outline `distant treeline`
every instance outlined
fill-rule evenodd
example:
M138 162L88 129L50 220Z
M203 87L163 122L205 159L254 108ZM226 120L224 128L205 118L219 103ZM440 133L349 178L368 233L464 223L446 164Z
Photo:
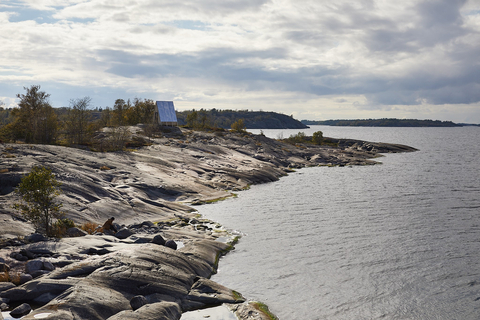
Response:
M150 136L157 135L157 131L162 130L154 118L154 113L156 106L154 100L136 98L132 100L116 99L112 107L98 108L92 109L92 99L88 97L71 99L68 107L53 108L49 101L50 94L42 91L40 85L24 87L25 93L16 94L19 100L18 107L12 108L5 108L4 103L0 100L0 142L18 142L48 144L55 144L67 146L79 145L91 147L103 139L102 129L108 127L119 140L119 147L127 134L125 127L139 124L143 124L145 135ZM288 128L295 129L308 128L304 124L290 116L272 112L240 110L206 110L177 111L178 124L187 126L197 130L204 130L231 129L242 133L245 129L284 129ZM109 142L105 147L102 143L101 150L116 144Z
M301 122L306 125L317 125L340 126L357 126L380 127L458 127L463 125L457 124L451 121L428 120L406 119L382 118L384 119L368 119L346 120L330 120L320 121L302 120Z
M307 126L299 121L290 116L283 114L272 112L241 110L222 110L212 109L208 110L203 109L199 110L177 111L177 119L179 125L189 125L189 120L194 114L196 119L203 119L208 122L208 126L229 129L231 128L232 124L241 119L243 119L246 129L300 129L307 128Z

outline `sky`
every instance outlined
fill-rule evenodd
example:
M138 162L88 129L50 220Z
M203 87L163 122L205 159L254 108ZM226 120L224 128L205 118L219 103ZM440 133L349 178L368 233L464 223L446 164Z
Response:
M69 106L70 100L89 96L92 100L92 107L112 107L116 99L147 99L173 101L177 110L196 109L230 109L274 111L290 115L300 120L391 118L424 119L472 123L480 123L480 0L341 0L329 1L307 0L19 0L0 0L0 99L6 107L16 107L18 100L15 95L25 93L24 87L40 84L41 90L50 94L50 102L53 107Z

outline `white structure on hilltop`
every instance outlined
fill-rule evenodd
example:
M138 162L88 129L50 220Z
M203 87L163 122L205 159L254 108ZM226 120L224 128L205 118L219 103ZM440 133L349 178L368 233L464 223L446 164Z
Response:
M154 115L155 119L156 122L161 125L168 126L177 126L178 124L175 110L174 106L173 101L156 101L156 107Z

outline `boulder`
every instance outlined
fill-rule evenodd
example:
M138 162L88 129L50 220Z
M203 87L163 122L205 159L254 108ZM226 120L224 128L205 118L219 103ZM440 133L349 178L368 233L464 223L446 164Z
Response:
M134 296L130 301L130 304L133 310L136 310L147 304L147 299L142 295L136 295L138 296Z
M26 303L24 303L22 304L10 312L10 315L15 318L19 318L28 314L32 310L30 305Z
M163 245L161 246L165 245L166 241L164 239L161 235L156 235L152 240L151 242L158 245Z
M115 235L116 237L120 239L125 239L131 236L133 233L132 231L126 228L121 228Z
M22 254L22 255L27 257L29 259L33 259L35 258L35 254L29 250L25 249L21 249L23 250L20 250L20 254Z
M38 270L42 270L43 268L44 263L42 260L36 259L35 260L31 260L26 263L25 268L25 272L29 274L31 274L36 271Z
M146 237L136 237L133 239L131 240L134 240L134 243L139 244L143 243L147 243L151 242L151 239Z
M245 302L245 299L230 289L215 282L209 279L199 277L195 279L196 281L192 287L186 299L195 303L202 303L206 306L210 306L219 305L223 303L238 303Z
M24 262L24 261L28 261L28 257L25 256L21 254L17 254L16 259L16 260Z
M23 300L26 296L27 294L27 290L24 288L15 287L4 291L0 292L0 297L3 298L7 298L11 301L19 301Z
M108 318L107 320L122 320L126 319L145 320L149 320L153 319L158 320L177 320L181 318L182 312L178 304L173 302L167 302L163 301L165 302L160 302L146 305L134 311L128 310L120 312Z
M45 274L49 273L52 271L44 270L37 270L28 275L31 275L31 278L37 278L44 275ZM29 281L28 279L27 281Z
M34 243L42 241L47 241L48 239L43 235L38 233L34 233L34 234L29 235L25 237L25 241L26 240L31 243Z
M10 282L0 282L0 292L8 290L12 288L16 287L16 285Z
M8 272L10 270L10 266L8 264L1 262L0 263L0 272Z
M170 239L171 240L167 240L165 244L165 246L170 248L174 250L178 249L177 248L177 245L175 241Z
M89 234L85 231L77 227L73 227L66 230L66 232L67 236L72 237L82 237L87 235Z

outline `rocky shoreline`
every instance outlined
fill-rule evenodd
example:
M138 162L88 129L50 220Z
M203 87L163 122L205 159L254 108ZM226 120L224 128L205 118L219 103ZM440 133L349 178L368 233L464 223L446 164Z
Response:
M0 271L12 282L0 282L0 305L9 310L18 305L28 314L22 319L35 319L42 316L48 319L178 319L186 312L225 304L236 312L238 319L270 319L269 315L259 310L257 304L247 302L240 294L208 279L216 270L219 257L233 248L236 237L217 224L198 218L191 205L206 203L229 197L253 184L275 181L295 168L310 166L339 166L376 164L372 159L385 152L408 152L417 150L408 146L329 138L329 144L320 146L305 144L295 146L258 135L223 132L199 132L177 128L164 133L162 137L151 139L141 136L141 127L131 127L131 135L148 141L149 145L135 150L111 153L98 153L85 150L46 145L6 144L0 145ZM49 166L62 184L62 194L57 199L62 203L66 216L79 225L86 222L101 223L113 215L120 224L117 235L87 235L79 230L70 230L70 237L59 239L44 239L39 235L34 235L33 227L10 208L18 200L12 190L35 165Z

